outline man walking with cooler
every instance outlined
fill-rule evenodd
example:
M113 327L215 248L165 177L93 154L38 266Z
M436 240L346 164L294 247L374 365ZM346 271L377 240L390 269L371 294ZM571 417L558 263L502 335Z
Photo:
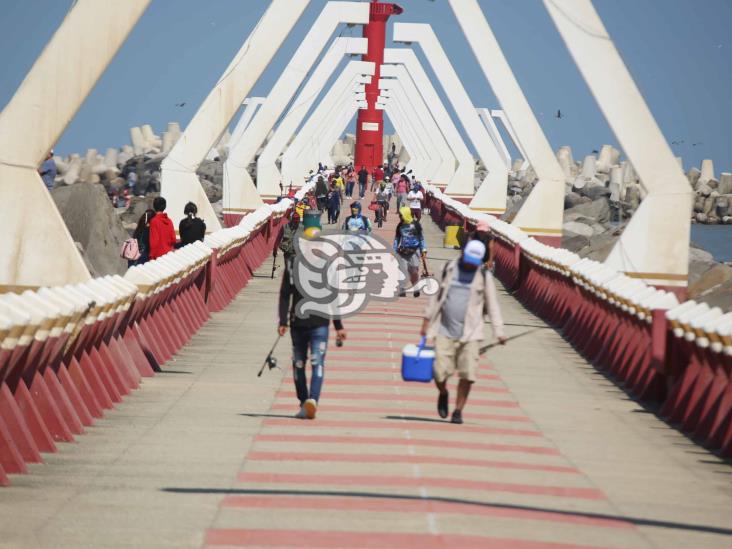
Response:
M436 357L434 367L434 379L439 392L437 407L440 417L446 418L448 414L449 396L446 386L447 379L457 371L459 379L457 400L451 421L458 424L463 423L462 413L472 385L477 379L480 345L484 338L484 316L487 312L490 318L494 335L502 346L506 341L494 282L491 272L483 267L485 245L481 241L474 240L467 243L460 258L447 263L443 268L439 291L432 296L426 309L420 335L435 339Z

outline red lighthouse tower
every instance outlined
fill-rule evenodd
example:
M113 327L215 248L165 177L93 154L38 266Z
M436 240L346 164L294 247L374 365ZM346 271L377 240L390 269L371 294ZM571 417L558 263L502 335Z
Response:
M368 53L362 56L362 60L376 63L375 72L370 84L365 85L366 98L368 105L368 109L358 111L354 166L358 169L364 165L370 172L375 166L383 164L383 111L375 109L375 105L379 92L378 83L380 76L380 67L383 62L386 32L386 24L390 15L397 15L402 13L403 9L395 3L388 3L372 1L370 5L370 19L368 24L364 26L363 37L368 39Z

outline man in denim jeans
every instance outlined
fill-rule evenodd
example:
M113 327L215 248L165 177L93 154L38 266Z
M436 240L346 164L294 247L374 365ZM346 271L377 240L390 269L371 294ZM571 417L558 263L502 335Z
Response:
M300 403L300 409L294 416L299 419L314 419L316 414L324 377L324 367L329 331L330 319L311 314L308 318L301 318L296 315L297 306L302 297L294 282L292 271L289 264L284 274L279 297L279 321L278 332L280 336L284 336L289 325L291 332L293 355L293 374L297 397ZM346 332L340 319L333 319L338 342L346 339ZM309 351L312 370L311 381L309 391L305 369Z

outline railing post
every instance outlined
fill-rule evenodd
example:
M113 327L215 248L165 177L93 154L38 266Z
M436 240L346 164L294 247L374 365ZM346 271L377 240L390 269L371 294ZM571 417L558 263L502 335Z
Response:
M667 309L653 309L651 312L652 316L651 323L651 365L660 373L664 374L668 373L666 358L668 337L668 321L666 315Z

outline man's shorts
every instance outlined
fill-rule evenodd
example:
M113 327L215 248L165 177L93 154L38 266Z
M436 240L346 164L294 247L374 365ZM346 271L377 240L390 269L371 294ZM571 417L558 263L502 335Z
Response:
M421 256L419 251L416 251L408 255L404 255L400 253L397 254L398 260L401 268L406 271L411 272L419 272L420 266L420 260Z
M472 382L476 381L479 359L479 341L462 342L441 335L437 335L435 345L436 356L434 366L434 376L436 381L443 382L457 371L458 377Z

